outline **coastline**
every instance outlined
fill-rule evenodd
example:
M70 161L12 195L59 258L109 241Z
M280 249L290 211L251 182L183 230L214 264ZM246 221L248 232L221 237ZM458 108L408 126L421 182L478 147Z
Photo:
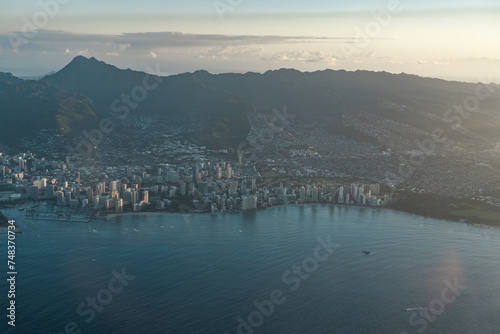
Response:
M103 220L107 221L111 219L120 217L125 216L137 216L135 215L142 216L163 215L175 215L173 216L182 215L208 215L212 213L183 213L177 212L179 213L171 212L160 212L162 211L154 212L149 212L145 211L147 212L133 212L115 213L107 214L109 215L95 217L94 220ZM214 214L217 215L219 214Z
M429 195L424 195L423 200L421 194L402 192L398 200L391 204L384 206L366 206L353 204L325 203L298 203L286 205L285 204L269 206L264 208L258 208L251 211L257 211L290 206L321 205L345 207L354 207L389 210L417 216L442 220L458 223L464 223L476 227L493 227L500 228L500 209L486 206L480 207L478 203L468 202L461 199L451 198L436 196L429 201ZM115 218L131 215L141 215L145 216L154 215L196 215L200 214L216 216L221 214L242 213L237 210L224 213L198 212L194 210L193 211L184 213L179 212L157 211L129 212L118 213L106 212L102 212L97 215L88 216L88 220L83 221L63 220L69 222L87 223L97 220L109 221ZM489 211L489 217L486 219L476 216L469 216L457 215L457 208L450 209L450 207L464 206L475 205L476 213L485 211ZM7 225L0 224L0 230L7 228ZM7 209L15 209L15 207L11 207Z
M447 221L457 223L466 224L474 227L491 228L489 227L500 228L500 225L473 222L471 221L466 221L455 219L449 219L433 216L415 213L414 212L401 210L389 206L377 207L373 206L351 205L332 203L296 203L298 204L284 205L277 205L269 207L246 211L247 212L260 211L291 206L309 206L316 205L338 207L352 207L361 208L393 211L421 217ZM243 211L234 211L223 213L209 213L205 212L201 213L197 213L163 212L160 211L156 212L136 212L114 213L100 217L96 217L93 219L108 221L118 217L129 216L142 216L165 215L172 215L176 216L181 215L210 215L215 216L228 214L243 213Z

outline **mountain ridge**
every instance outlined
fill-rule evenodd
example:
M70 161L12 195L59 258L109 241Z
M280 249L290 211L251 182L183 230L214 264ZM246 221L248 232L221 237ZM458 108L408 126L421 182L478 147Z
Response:
M375 72L362 70L352 71L326 69L321 71L303 72L293 69L270 70L263 73L257 72L212 74L204 70L167 76L160 76L130 69L122 69L91 57L77 56L61 70L38 81L26 81L30 86L47 84L78 97L80 106L86 103L97 119L114 116L115 109L127 110L135 117L142 115L157 115L169 118L178 116L196 118L202 125L192 139L214 148L234 147L245 139L251 129L248 112L268 113L272 109L285 109L298 121L309 123L318 122L319 126L334 134L344 135L356 140L366 140L366 136L372 136L374 141L381 140L365 132L366 122L359 118L361 114L411 127L417 132L430 133L437 127L442 127L447 137L456 140L464 140L464 131L477 133L489 140L500 139L497 129L500 125L500 85L490 84L494 91L488 99L481 100L480 110L472 117L461 117L462 132L449 126L453 119L445 113L476 94L479 88L485 85L422 77L406 73L394 74L383 71ZM22 80L7 74L0 74L0 81L4 88L10 85L22 85ZM74 124L78 124L78 117L73 117ZM412 141L416 135L407 135ZM70 129L82 127L68 125Z

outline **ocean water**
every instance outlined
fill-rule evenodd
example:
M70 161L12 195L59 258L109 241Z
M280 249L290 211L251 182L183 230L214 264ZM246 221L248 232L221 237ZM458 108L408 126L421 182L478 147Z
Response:
M11 218L15 218L23 233L16 235L16 328L7 326L8 286L4 278L0 284L4 312L0 333L141 333L284 333L288 334L321 333L397 334L420 333L499 333L500 326L500 229L487 229L373 208L311 205L282 207L261 211L216 216L204 215L174 215L124 216L88 224L28 220L18 211L4 211ZM0 248L5 264L2 276L7 272L7 235L0 235ZM370 254L362 254L363 249L371 250Z

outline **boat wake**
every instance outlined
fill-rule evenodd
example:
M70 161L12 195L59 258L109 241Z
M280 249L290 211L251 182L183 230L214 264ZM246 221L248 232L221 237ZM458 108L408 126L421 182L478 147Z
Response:
M412 308L408 308L404 309L404 311L409 312L422 310L424 308L420 307L414 307Z

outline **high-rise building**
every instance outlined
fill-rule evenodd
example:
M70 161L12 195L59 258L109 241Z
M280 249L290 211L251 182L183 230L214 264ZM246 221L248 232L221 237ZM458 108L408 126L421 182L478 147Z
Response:
M92 202L93 204L94 209L99 209L100 205L100 197L99 195L95 195L93 198Z
M115 191L118 191L119 189L119 182L117 181L112 181L111 183L110 181L109 192L111 193Z
M63 205L65 204L64 193L62 191L58 191L56 192L57 200L57 204L59 205Z
M113 200L111 199L107 199L105 203L105 208L108 210L112 208L113 204Z
M360 197L360 204L365 205L366 203L366 196L363 194L361 194Z
M100 196L99 199L99 207L105 207L106 205L107 200L108 202L108 196Z
M70 205L70 202L72 198L71 193L72 195L71 191L65 191L64 195L65 203L66 205Z
M312 190L312 200L315 202L319 201L318 200L318 189L317 187L313 187Z
M149 203L149 192L148 190L144 190L142 193L143 197L143 202L148 203Z
M133 189L132 191L131 189L131 195L130 193L131 198L130 200L132 204L137 204L139 201L139 192L137 190Z
M250 210L258 208L257 207L257 197L255 196L243 196L242 199L242 211Z
M106 185L105 182L100 182L97 187L97 190L96 195L100 195L99 196L105 193L106 189Z
M123 211L123 199L118 199L116 202L116 212L119 213Z
M364 185L360 185L358 190L358 194L361 200L361 195L364 195L365 191L365 187Z
M124 196L123 195L127 190L127 186L128 188L127 184L122 183L121 186L120 195Z
M340 186L339 189L337 203L341 203L340 204L344 203L344 187L342 186Z
M351 194L353 199L358 198L358 185L356 184L351 184Z
M197 165L195 165L195 167L193 169L192 182L195 183L198 181L198 174L199 174Z
M87 198L89 202L90 203L91 203L93 198L94 194L93 188L88 188L87 191Z
M55 186L53 185L48 185L47 190L47 198L53 198L55 195Z

